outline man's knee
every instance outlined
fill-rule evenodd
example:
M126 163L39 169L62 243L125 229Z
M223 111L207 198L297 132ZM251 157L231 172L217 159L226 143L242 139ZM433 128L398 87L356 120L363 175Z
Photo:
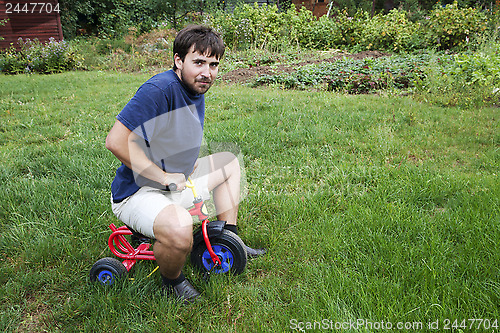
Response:
M191 216L187 210L178 205L170 205L161 211L155 220L153 227L156 240L165 246L180 251L190 251L192 244L192 234L193 228Z
M221 152L222 156L225 160L230 162L231 163L238 163L238 161L237 156L230 152Z
M238 158L232 153L230 152L222 152L215 155L215 158L217 158L217 160L215 164L219 166L219 168L223 168L227 173L232 174L240 174L240 166Z
M209 159L210 163L210 174L208 182L208 186L209 192L219 187L219 185L226 183L230 180L232 184L239 183L241 176L240 164L237 158L233 153L227 152L222 152L210 155Z

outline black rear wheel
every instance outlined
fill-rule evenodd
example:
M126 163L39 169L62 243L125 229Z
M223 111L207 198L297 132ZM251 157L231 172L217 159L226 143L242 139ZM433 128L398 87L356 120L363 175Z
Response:
M107 257L99 260L93 265L90 271L90 278L92 282L97 281L103 285L111 285L118 279L127 274L127 270L123 264L118 260L114 258Z

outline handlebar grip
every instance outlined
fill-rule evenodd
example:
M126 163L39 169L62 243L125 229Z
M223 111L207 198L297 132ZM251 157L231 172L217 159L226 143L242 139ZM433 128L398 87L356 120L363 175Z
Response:
M169 191L176 191L177 189L177 185L174 183L170 183L168 186Z

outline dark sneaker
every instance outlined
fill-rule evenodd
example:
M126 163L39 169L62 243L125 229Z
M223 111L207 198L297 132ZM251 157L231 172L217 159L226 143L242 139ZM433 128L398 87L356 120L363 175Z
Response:
M249 258L253 258L264 255L267 251L265 248L255 249L253 249L245 245L245 248L247 253L247 257Z
M168 287L164 286L166 289L168 295L173 295L177 300L181 301L186 304L191 304L198 300L202 296L190 283L186 278L184 281L173 287Z

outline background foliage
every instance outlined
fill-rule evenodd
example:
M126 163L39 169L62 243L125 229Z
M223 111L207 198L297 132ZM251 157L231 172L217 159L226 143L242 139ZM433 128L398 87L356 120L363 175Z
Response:
M500 43L484 45L479 51L450 55L444 55L440 53L435 54L430 60L425 70L426 74L424 80L415 82L418 94L417 97L427 102L448 106L458 105L464 107L480 107L484 105L500 105L500 77L499 73L500 57Z
M205 14L209 13L210 19L217 26L222 27L230 45L237 41L242 48L248 45L268 46L284 35L293 39L298 35L301 44L319 48L337 43L337 35L332 36L332 30L342 30L342 24L330 30L332 23L323 19L319 22L306 12L290 13L291 1L269 1L277 4L254 8L240 0L108 0L104 1L92 0L61 0L63 32L66 38L72 38L79 35L91 35L103 37L118 37L124 35L132 25L141 33L160 26L177 29L189 22L206 20ZM445 10L444 6L454 2L447 0L438 3L428 0L418 0L388 1L382 0L368 1L341 0L336 2L329 17L337 16L336 12L342 12L347 17L354 17L361 12L371 17L376 16L380 19L394 9L404 12L407 19L414 23L425 18L433 10ZM453 10L446 12L448 24L465 24L464 31L482 21L477 12L462 10L470 7L492 12L497 9L493 1L483 1L461 0L455 2ZM324 32L326 36L320 36L314 26L319 27L319 33ZM324 39L321 43L314 42L315 38ZM325 43L330 35L334 41ZM263 25L264 31L259 30L259 23ZM467 19L469 15L474 16L469 23ZM270 28L275 34L268 34ZM304 35L302 30L310 31ZM358 43L360 39L356 38L354 43ZM239 26L243 31L235 30ZM349 46L354 41L348 40ZM477 30L471 29L471 34ZM289 30L295 27L300 29ZM279 22L284 23L280 27ZM250 26L244 24L249 22Z
M32 40L28 39L24 40L21 37L18 41L19 51L12 46L0 53L0 72L11 74L28 73L36 72L41 73L59 73L65 71L78 69L82 68L82 62L83 58L76 52L75 48L70 46L66 41L57 41L52 38L47 43L41 43L37 40Z
M424 68L431 57L427 54L424 55L384 57L379 59L367 58L359 60L346 58L341 60L330 63L313 64L304 66L289 74L269 75L263 75L256 79L255 85L266 84L277 84L282 85L286 88L304 88L307 86L317 86L323 84L327 85L327 89L355 94L373 92L382 89L396 88L403 89L413 87L416 80L424 77Z
M63 29L63 33L66 38L72 38L79 35L96 35L102 37L116 37L125 34L130 26L134 26L141 32L146 32L159 25L166 25L170 28L177 28L192 20L193 16L188 14L196 13L195 16L208 10L219 7L223 8L238 1L228 0L223 1L215 0L108 0L104 1L98 0L60 0L61 10L61 18Z
M253 47L266 48L270 47L281 48L289 47L292 42L302 47L324 50L331 48L343 48L360 50L369 49L385 50L391 52L409 52L420 49L433 48L462 50L477 46L476 40L483 38L489 32L496 31L498 25L488 23L497 17L492 13L486 14L474 8L463 8L456 3L444 6L437 6L424 17L416 21L411 20L407 11L400 9L394 9L387 13L379 13L371 17L368 11L360 9L351 14L349 9L333 9L330 17L315 18L308 10L295 10L294 6L287 10L279 11L276 6L243 5L236 7L233 12L217 11L208 14L207 22L218 29L223 35L230 48L242 49Z
M419 23L414 23L409 20L406 12L393 9L387 15L380 13L368 20L366 20L358 43L367 49L385 50L397 53L418 49L422 49L424 45L421 41L422 30Z
M487 23L488 19L484 13L474 8L459 8L457 2L443 7L437 6L426 18L424 26L425 31L429 45L435 45L442 49L451 49L455 48L462 49L466 48L471 39L480 38L483 36L487 28Z

